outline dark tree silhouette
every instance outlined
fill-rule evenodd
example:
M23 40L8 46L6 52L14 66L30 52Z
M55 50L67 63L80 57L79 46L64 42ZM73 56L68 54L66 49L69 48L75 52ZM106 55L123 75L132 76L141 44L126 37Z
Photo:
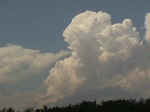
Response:
M67 106L63 107L52 107L44 106L41 108L36 109L32 108L25 109L23 112L150 112L150 99L144 100L143 99L138 101L137 101L134 99L127 99L129 100L124 99L120 99L118 100L114 100L102 101L101 104L97 104L96 101L84 101L81 103L75 105L71 105L71 104ZM0 108L0 112L19 112L17 111L16 111L12 108L2 108L1 110Z

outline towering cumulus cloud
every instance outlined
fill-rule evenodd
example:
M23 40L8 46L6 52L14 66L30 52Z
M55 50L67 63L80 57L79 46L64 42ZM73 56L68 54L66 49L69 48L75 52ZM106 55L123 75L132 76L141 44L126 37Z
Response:
M67 102L71 103L87 99L111 98L128 97L143 97L150 96L150 92L149 88L150 82L150 47L143 44L141 38L132 23L132 20L126 19L121 23L112 24L111 20L111 16L107 13L100 11L101 12L86 11L74 17L71 23L65 30L63 34L65 41L69 44L68 48L70 49L72 53L70 57L65 58L64 60L58 61L54 67L50 70L50 74L45 82L47 86L47 91L46 98L48 102ZM146 41L150 41L150 14L147 14L145 23L146 29Z

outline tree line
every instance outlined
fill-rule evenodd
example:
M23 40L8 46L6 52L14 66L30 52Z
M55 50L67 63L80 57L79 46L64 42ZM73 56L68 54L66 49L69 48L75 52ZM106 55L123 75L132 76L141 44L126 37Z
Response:
M138 100L132 99L121 99L117 100L111 100L103 101L99 104L96 103L96 101L84 101L78 104L72 105L71 104L67 106L61 107L56 107L58 106L52 107L44 106L41 108L29 108L24 110L23 112L150 112L150 99L142 100L136 101ZM2 108L1 107L0 112L21 112L16 110L12 108Z

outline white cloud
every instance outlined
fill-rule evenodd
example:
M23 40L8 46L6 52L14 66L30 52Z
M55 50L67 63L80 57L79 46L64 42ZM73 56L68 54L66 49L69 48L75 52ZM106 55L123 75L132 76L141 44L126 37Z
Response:
M0 47L0 93L0 99L3 99L0 103L1 106L16 106L18 107L22 105L22 106L27 104L30 105L32 100L33 102L36 95L41 93L42 92L41 87L43 82L48 75L50 68L53 67L56 62L61 59L69 55L69 51L61 51L57 53L48 53L50 52L44 53L39 52L41 51L30 49L26 49L21 46L15 45L5 45L7 46ZM23 100L18 100L16 99L20 98ZM24 103L26 102L31 102L29 103ZM39 93L35 93L38 91ZM11 102L16 102L14 103Z
M120 91L125 91L126 97L132 92L129 90L133 90L131 95L136 95L140 96L149 95L142 91L144 86L149 94L148 87L150 81L149 77L150 71L149 73L150 66L149 62L150 56L150 47L142 44L140 40L139 32L137 32L130 19L126 19L121 23L112 24L111 20L111 16L107 13L101 12L86 11L74 17L71 23L65 30L63 34L65 41L69 44L68 48L72 51L72 56L68 57L63 60L57 62L55 66L50 70L50 74L45 82L48 88L46 97L48 102L55 102L60 101L68 102L70 99L70 103L74 102L81 96L91 99L94 98L98 98L113 97L117 98L116 94L117 92L118 97L123 95L119 94ZM146 38L150 37L149 36L149 23L148 19L149 17L147 14L146 19ZM115 95L114 93L106 95L108 88L111 90L115 89ZM84 99L80 98L79 101ZM94 93L95 96L91 95Z
M150 41L150 14L149 12L146 16L145 24L146 32L146 40L149 41Z
M0 61L1 59L0 68L0 83L16 83L16 81L20 80L24 80L24 78L29 78L33 76L35 76L42 75L42 71L43 72L50 69L51 66L55 64L57 60L61 59L63 57L68 55L68 52L62 51L58 53L39 53L41 52L37 50L27 49L26 49L20 46L14 45L7 45L9 46L0 47Z
M27 106L23 104L38 104L38 102L42 104L49 103L63 104L68 103L72 103L83 100L111 98L134 97L146 97L150 96L149 86L150 82L150 66L149 62L150 58L150 48L149 43L150 33L149 21L150 15L148 14L146 15L145 26L146 29L145 40L140 41L141 39L139 35L132 23L132 19L126 19L121 23L112 24L111 17L108 13L100 11L101 12L86 11L74 17L71 23L65 30L63 34L64 40L68 43L71 53L66 51L61 51L57 53L41 53L39 50L27 49L17 45L9 45L0 47L0 61L1 59L0 68L0 97L2 100L1 105L6 105L11 106L13 101L14 101L18 98L22 98L22 102L18 101L12 105L16 106ZM46 87L46 93L44 92Z

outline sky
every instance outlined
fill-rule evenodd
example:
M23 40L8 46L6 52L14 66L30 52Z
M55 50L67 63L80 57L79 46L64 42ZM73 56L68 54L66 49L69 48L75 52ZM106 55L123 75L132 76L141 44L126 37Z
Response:
M130 98L149 97L150 93L149 89L150 73L149 57L150 43L150 9L150 0L117 0L113 1L107 0L32 0L0 0L0 69L0 105L5 106L12 106L18 108L22 108L31 106L47 104L54 105L61 105L79 102L85 99L96 100L114 98Z
M125 18L130 18L134 20L134 24L137 26L143 27L144 15L150 10L149 5L149 0L132 0L134 1L128 0L116 0L112 2L108 0L68 0L42 0L44 1L38 0L1 0L0 2L1 6L0 15L1 13L0 24L0 44L3 45L10 43L13 44L21 45L27 48L39 49L43 51L50 51L55 52L60 50L61 49L66 47L66 43L64 43L62 36L62 34L67 25L71 22L72 18L77 14L86 10L92 10L97 11L102 10L112 14L112 20L115 22L119 22L123 20Z

